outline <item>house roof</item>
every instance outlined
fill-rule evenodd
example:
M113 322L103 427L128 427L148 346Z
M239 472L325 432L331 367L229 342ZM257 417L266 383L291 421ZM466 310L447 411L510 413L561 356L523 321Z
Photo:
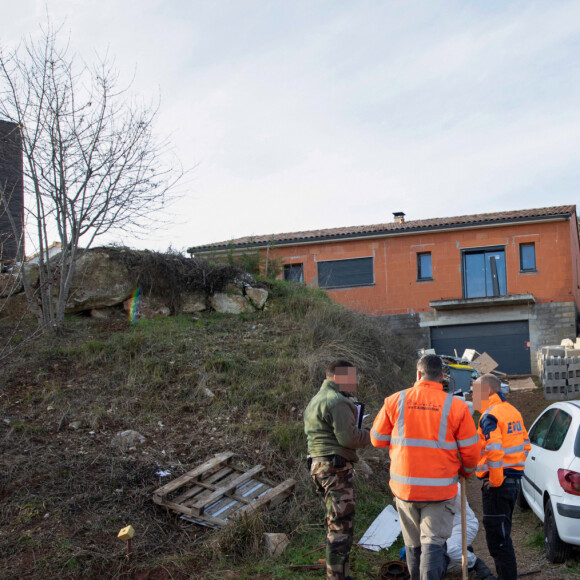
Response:
M567 219L577 211L574 205L529 209L420 220L384 223L372 225L354 226L255 236L250 236L188 248L188 253L193 254L230 249L265 246L272 244L281 245L287 245L313 243L320 241L333 241L343 239L388 236L443 229L489 226L532 221L560 219Z

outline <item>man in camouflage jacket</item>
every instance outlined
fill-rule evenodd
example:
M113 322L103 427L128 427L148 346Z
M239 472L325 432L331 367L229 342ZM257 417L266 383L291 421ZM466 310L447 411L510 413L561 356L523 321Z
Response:
M358 460L356 449L370 445L369 430L358 428L357 408L349 398L356 389L356 368L348 361L338 360L330 364L326 372L326 378L317 394L311 400L304 413L305 431L307 437L311 477L325 504L326 516L326 550L327 580L349 580L349 555L353 539L355 506L355 491L353 483L353 463Z

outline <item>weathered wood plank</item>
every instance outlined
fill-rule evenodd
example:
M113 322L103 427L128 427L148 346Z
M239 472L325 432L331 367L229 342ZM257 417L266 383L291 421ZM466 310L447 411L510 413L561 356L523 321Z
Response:
M227 494L245 482L262 472L265 468L263 465L258 465L227 483L227 484L220 487L208 496L201 499L193 505L191 507L193 513L198 514L203 513L204 509L223 496Z
M261 464L247 470L229 462L235 454L229 451L215 456L199 466L153 492L153 499L156 504L180 514L189 521L215 527L224 526L230 518L234 518L247 512L277 505L292 493L297 483L293 480L288 480L277 486L261 475L265 468ZM170 499L169 493L178 497Z
M268 492L240 510L239 511L240 514L251 511L260 509L267 506L271 506L275 505L287 497L291 494L296 484L296 480L288 479L282 483L268 491Z
M196 480L195 485L204 486L203 490L190 499L184 502L179 502L190 507L194 505L198 502L202 502L219 488L226 486L235 479L239 477L240 471L232 471L226 476L221 478L217 481L209 483L209 479L202 483Z
M164 496L185 484L190 482L204 473L229 460L236 454L232 452L224 452L207 461L201 465L186 473L169 483L154 491L155 495Z
M228 476L239 472L239 470L235 470L233 467L229 465L218 471L203 481L195 480L194 486L173 499L174 502L180 504L191 498L197 494L209 489L213 491L216 487L215 482L220 481Z
M191 513L191 509L175 503L161 500L161 503L157 502L160 505L175 512L180 513L188 517L195 517L195 515ZM214 518L212 515L204 515L201 519L215 526L223 526L227 523L224 519L218 518Z

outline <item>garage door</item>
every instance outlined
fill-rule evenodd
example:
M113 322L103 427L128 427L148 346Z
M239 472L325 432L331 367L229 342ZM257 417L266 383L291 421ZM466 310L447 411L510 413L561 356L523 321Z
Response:
M528 321L505 322L435 327L431 327L431 345L437 354L445 354L454 355L454 348L460 357L466 348L474 349L480 353L487 352L498 364L497 370L509 374L531 374L531 366L529 346L529 328Z

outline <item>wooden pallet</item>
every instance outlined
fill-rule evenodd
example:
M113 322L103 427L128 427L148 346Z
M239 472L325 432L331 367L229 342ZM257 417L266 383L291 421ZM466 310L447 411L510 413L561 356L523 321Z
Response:
M182 515L183 519L214 528L224 526L230 518L255 510L273 507L288 497L293 491L296 484L295 480L289 479L278 485L261 476L265 466L258 465L247 470L234 464L232 460L235 454L231 452L224 452L215 456L192 470L184 474L153 492L153 502Z

